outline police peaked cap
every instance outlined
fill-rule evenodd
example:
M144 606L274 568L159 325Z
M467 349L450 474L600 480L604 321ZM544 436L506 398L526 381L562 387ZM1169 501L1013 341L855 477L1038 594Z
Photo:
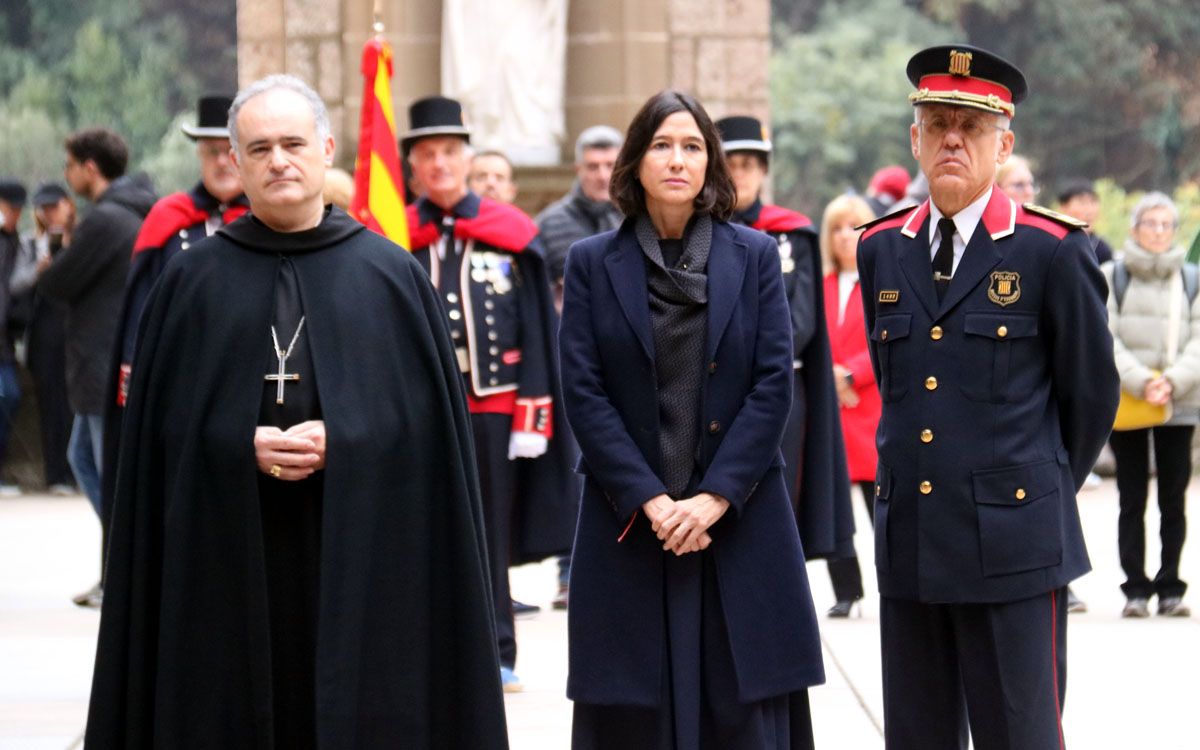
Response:
M441 96L431 96L414 101L409 108L410 131L401 138L401 148L406 154L416 141L425 137L444 135L458 136L469 142L470 132L466 125L461 104L453 99Z
M724 149L727 153L738 151L754 151L766 155L771 152L772 146L765 126L756 118L749 116L729 116L719 120L715 123L721 138Z
M0 199L14 206L19 207L24 206L27 198L27 192L24 186L17 180L8 178L0 179Z
M231 97L219 95L209 95L199 99L197 105L198 120L197 125L183 124L180 129L188 137L193 140L204 138L229 138L228 125L229 112L233 101Z
M974 46L959 44L933 47L918 52L909 61L906 69L907 77L917 90L908 96L914 106L930 103L938 103L972 108L1012 117L1015 113L1015 106L1027 96L1026 78L1015 65L992 53Z

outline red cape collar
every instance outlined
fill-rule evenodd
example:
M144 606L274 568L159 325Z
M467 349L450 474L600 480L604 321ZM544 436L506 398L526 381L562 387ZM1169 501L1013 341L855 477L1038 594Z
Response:
M191 194L180 192L168 195L154 204L143 223L136 238L133 252L134 256L146 250L162 247L170 237L182 229L207 221L211 213L196 205ZM222 215L223 223L228 224L243 215L249 209L241 200L229 206Z
M752 228L766 232L787 232L806 227L811 227L813 223L808 217L801 213L775 205L763 204L756 221L751 224Z
M474 239L500 249L516 252L524 251L537 235L537 227L531 219L517 208L486 198L481 198L478 213L473 217L456 217L454 228L455 239ZM421 224L418 209L415 204L407 207L410 234L411 250L416 251L429 246L439 238L439 228L437 222L431 221Z

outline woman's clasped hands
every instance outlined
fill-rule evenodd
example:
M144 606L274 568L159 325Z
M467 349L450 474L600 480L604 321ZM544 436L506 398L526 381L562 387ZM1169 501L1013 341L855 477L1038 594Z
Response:
M722 517L729 507L729 502L720 496L702 492L693 497L675 501L665 494L658 495L644 503L642 507L657 537L664 542L663 549L678 556L707 549L712 542L707 530Z

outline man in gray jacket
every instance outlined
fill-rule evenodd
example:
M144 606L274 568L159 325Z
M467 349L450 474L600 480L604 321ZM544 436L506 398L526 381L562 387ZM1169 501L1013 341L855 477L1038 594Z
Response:
M577 139L575 147L575 162L576 180L570 191L562 198L544 209L535 219L545 250L547 265L555 291L556 306L561 310L561 293L566 255L571 245L578 240L614 229L621 223L622 216L610 199L609 186L617 155L623 142L622 133L609 126L597 125L585 129Z
M100 505L104 400L129 261L137 231L157 197L144 175L125 176L129 148L118 134L105 128L79 130L66 138L65 179L73 191L94 205L70 234L61 251L45 260L38 282L39 291L66 304L66 360L68 399L75 417L67 457L77 481L105 526L106 516ZM99 606L100 584L75 599L82 606Z

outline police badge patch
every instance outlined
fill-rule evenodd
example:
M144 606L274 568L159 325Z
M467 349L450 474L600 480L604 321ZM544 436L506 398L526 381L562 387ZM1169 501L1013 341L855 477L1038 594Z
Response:
M1016 302L1021 297L1020 282L1020 274L1012 271L993 271L991 275L991 280L988 290L988 297L990 301L1003 307Z

